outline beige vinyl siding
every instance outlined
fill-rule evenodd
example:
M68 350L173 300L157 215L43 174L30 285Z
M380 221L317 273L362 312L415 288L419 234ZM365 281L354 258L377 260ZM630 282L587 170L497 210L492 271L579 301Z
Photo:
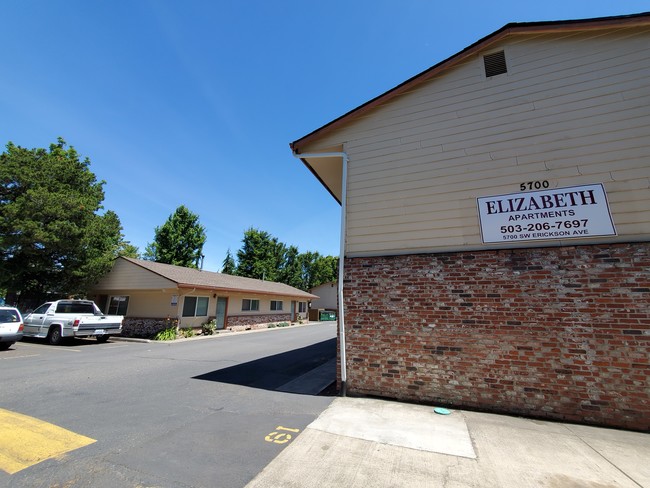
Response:
M123 295L129 295L129 303L127 313L127 317L148 318L163 318L167 317L174 318L179 314L182 306L182 298L179 297L179 305L171 306L172 296L180 293L177 291L166 293L161 293L160 291L144 292L124 292Z
M548 179L552 188L603 182L619 236L601 241L650 239L650 31L637 28L561 35L533 35L514 37L485 52L505 51L509 73L485 78L481 53L411 91L370 112L353 123L324 137L313 149L342 145L349 155L347 211L347 252L348 256L482 248L476 205L476 197L518 192L520 183ZM574 239L563 243L596 242ZM529 246L530 242L509 245ZM563 242L547 241L553 246Z
M101 279L97 285L93 287L93 291L98 292L102 292L106 290L117 290L122 289L137 290L156 289L160 290L165 289L176 288L177 284L169 280L122 259L117 259L111 271Z
M335 310L337 309L338 301L337 293L338 293L337 283L333 282L334 283L326 283L318 286L312 289L310 292L320 297L317 299L312 300L312 309L322 309Z
M245 293L241 294L231 294L229 299L228 312L228 316L247 315L271 315L269 314L285 315L290 314L291 308L291 301L307 301L304 299L299 299L280 296L258 295L251 293ZM244 299L259 300L259 310L253 311L242 311L242 300ZM283 301L283 309L278 311L270 309L270 302L273 301Z

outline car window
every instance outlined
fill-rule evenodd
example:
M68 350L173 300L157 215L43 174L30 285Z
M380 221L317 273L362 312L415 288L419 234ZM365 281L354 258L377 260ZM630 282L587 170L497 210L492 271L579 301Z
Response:
M51 303L45 303L32 312L34 314L45 314L50 307L51 305Z
M4 323L11 322L18 322L19 320L19 315L17 311L15 310L0 310L0 322Z
M92 302L58 302L56 309L56 313L69 314L94 314L94 309Z
M77 302L72 304L72 313L87 314L94 314L94 310L93 303L91 302Z

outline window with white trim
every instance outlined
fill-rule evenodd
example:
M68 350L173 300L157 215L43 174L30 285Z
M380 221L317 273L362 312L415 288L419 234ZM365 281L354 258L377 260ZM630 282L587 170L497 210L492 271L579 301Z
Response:
M273 311L282 311L283 309L283 301L281 301L271 300L270 305L270 310Z
M307 303L305 302L299 302L299 313L303 313L306 312L307 308Z
M255 299L243 299L242 302L242 311L259 311L259 300Z
M208 297L186 296L184 299L182 317L200 317L207 316L208 309L209 299Z
M109 301L108 308L108 315L126 315L129 300L129 296L111 296Z

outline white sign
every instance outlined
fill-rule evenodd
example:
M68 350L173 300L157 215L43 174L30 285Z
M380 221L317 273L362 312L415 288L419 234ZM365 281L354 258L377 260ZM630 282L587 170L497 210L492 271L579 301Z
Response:
M603 184L588 185L485 197L479 197L477 201L482 239L483 243L502 243L533 240L566 239L616 235Z
M172 295L171 300L171 306L177 306L178 302L178 295Z

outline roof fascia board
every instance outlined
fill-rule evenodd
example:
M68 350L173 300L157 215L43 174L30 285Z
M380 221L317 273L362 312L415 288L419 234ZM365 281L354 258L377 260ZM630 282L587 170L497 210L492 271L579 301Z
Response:
M221 291L242 294L252 293L260 295L271 296L277 296L308 299L313 298L319 298L315 295L310 294L306 295L298 295L289 293L285 293L264 291L221 287L213 287L202 285L203 286L188 284L179 284L178 289L190 289L210 291Z

